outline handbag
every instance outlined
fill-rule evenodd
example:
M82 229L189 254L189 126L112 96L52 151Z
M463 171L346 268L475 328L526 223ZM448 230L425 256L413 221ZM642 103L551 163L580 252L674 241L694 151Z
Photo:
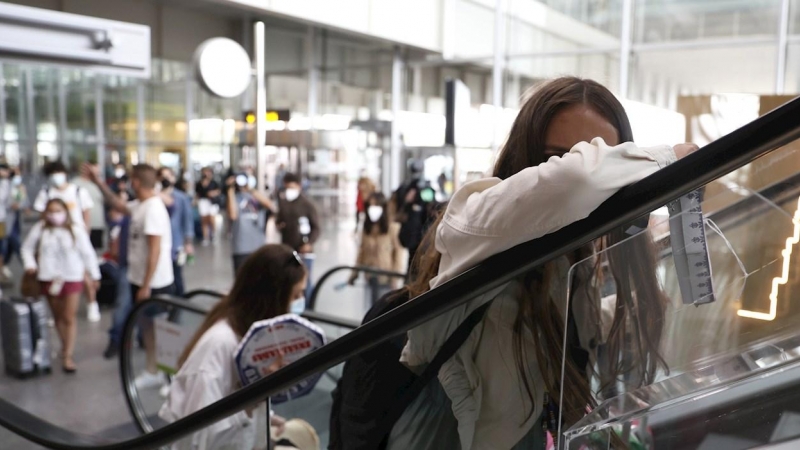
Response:
M25 272L21 280L20 293L24 298L38 298L41 294L41 286L38 277L38 271L31 273ZM38 265L41 242L44 234L44 230L42 230L42 234L39 239L34 257Z

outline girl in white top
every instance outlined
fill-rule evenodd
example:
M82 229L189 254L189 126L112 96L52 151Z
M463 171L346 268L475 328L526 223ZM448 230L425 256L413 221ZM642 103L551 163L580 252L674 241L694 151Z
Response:
M84 282L84 274L88 271L96 286L101 278L97 258L85 228L72 222L67 206L63 200L54 198L47 202L42 219L32 227L22 246L21 253L26 273L37 273L37 277L41 284L41 292L47 297L62 344L63 370L67 373L74 373L76 369L73 356L76 333L76 314Z
M484 449L545 448L544 426L556 428L550 419L541 420L544 404L561 409L568 426L578 420L595 401L586 374L592 363L588 351L605 342L620 355L627 339L641 344L624 362L647 383L661 365L659 347L666 303L655 276L655 258L651 244L643 239L631 247L631 253L612 262L612 270L628 289L618 286L614 331L599 328L600 309L586 276L580 276L570 305L578 340L570 340L563 403L559 404L567 274L572 263L593 255L593 244L553 261L410 330L402 360L414 370L432 361L444 342L469 314L487 302L494 300L461 348L442 367L434 384L409 407L393 429L388 449L411 448L418 450L438 448ZM418 277L409 288L412 297L438 286L494 254L548 234L585 217L618 190L653 173L697 148L689 145L637 148L625 110L613 94L596 82L569 77L551 81L530 94L517 117L491 177L468 183L456 192L444 213L430 233L428 250L417 254ZM622 240L624 229L614 231L594 245L606 246ZM619 360L609 357L612 376L619 375Z
M306 280L306 270L296 252L284 245L265 245L252 254L239 269L230 293L212 309L179 359L180 369L172 382L168 399L159 412L159 416L169 422L176 421L229 395L240 388L234 357L238 344L254 322L289 313L292 302L302 301ZM252 417L252 411L242 411L173 444L172 450L251 450L255 447L257 426ZM273 427L283 420L273 415Z

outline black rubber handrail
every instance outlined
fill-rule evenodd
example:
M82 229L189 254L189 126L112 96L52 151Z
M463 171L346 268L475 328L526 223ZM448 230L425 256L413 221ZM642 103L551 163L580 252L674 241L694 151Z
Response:
M362 272L374 275L392 277L405 279L408 274L383 270L365 266L350 266L342 265L333 267L323 274L317 281L313 289L310 297L307 301L307 307L312 310L315 310L317 298L321 289L321 288L330 277L336 273L341 271Z
M586 218L539 239L533 240L493 256L436 288L390 311L320 349L260 380L184 418L151 433L122 442L102 443L94 437L74 433L46 422L5 401L0 402L0 425L34 442L57 449L74 450L93 448L100 450L149 449L167 444L244 409L257 406L267 398L318 372L323 371L472 299L504 284L539 265L578 248L594 239L726 174L767 153L800 137L800 99L795 99L786 104L706 146L701 150L618 192ZM134 306L134 313L147 304L142 302Z

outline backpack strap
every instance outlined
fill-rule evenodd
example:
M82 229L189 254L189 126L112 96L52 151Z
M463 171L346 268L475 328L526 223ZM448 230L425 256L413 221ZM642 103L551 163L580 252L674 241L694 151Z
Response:
M482 320L492 301L489 301L472 312L457 328L448 338L439 350L434 358L426 367L418 378L405 390L400 398L391 406L375 431L371 442L377 444L373 448L385 449L388 442L388 439L394 425L400 418L406 409L432 380L437 376L442 366L454 355L467 339L473 330Z

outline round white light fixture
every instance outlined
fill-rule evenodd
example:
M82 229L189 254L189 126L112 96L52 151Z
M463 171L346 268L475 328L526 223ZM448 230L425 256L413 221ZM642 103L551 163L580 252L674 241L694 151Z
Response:
M236 97L244 93L250 83L252 72L251 61L245 49L237 42L228 38L217 37L209 39L202 43L195 52L194 59L195 70L198 80L203 87L213 95L224 98Z

